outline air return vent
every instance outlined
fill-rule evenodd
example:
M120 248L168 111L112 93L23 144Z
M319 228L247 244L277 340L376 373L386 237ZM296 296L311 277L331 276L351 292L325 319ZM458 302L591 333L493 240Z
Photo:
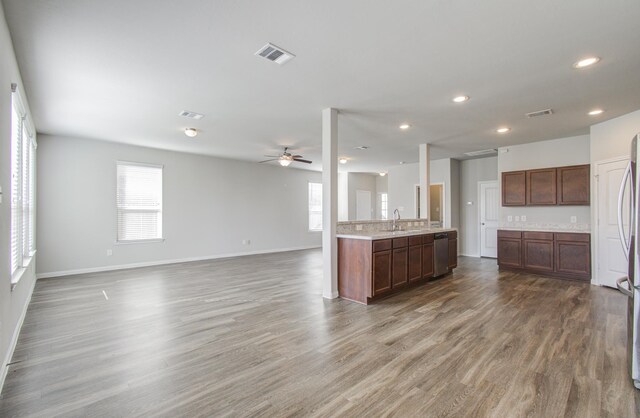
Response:
M491 154L495 154L499 151L496 149L485 149L487 150L483 150L467 152L466 151L465 155L470 156L478 156Z
M183 117L184 117L197 120L201 119L205 116L203 114L195 113L197 112L185 111L181 111L179 115Z
M553 110L551 109L544 109L546 110L542 110L531 112L526 114L526 116L530 118L535 117L541 116L552 115L553 114Z
M281 65L296 57L296 56L288 52L283 49L276 46L270 43L268 43L255 53L255 55L260 56L266 59L277 63Z

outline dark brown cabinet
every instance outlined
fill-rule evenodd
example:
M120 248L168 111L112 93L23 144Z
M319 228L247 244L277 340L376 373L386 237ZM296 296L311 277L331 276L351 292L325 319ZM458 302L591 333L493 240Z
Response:
M562 167L557 169L557 201L559 205L590 205L590 165L580 165L575 166Z
M526 204L539 206L542 205L556 205L557 201L557 194L556 189L557 185L556 178L556 171L555 167L550 169L546 169L530 170L526 171Z
M498 246L497 250L498 260L499 267L522 268L522 233L519 231L506 231L498 230Z
M561 278L585 280L590 280L590 235L586 233L560 233L525 231L516 231L498 230L498 264L501 269L512 269L547 275Z
M434 271L434 235L432 233L389 239L368 240L364 239L338 238L338 285L339 295L343 298L367 304L376 298L385 296L412 284L425 283L433 277ZM449 234L449 263L450 269L457 266L457 232L452 230Z
M388 250L373 253L373 296L377 296L385 293L391 290L391 282L392 252Z
M590 166L586 165L557 167L520 171L502 172L502 206L538 206L561 205L590 205Z
M514 172L502 172L502 206L521 206L526 205L526 171L516 171Z

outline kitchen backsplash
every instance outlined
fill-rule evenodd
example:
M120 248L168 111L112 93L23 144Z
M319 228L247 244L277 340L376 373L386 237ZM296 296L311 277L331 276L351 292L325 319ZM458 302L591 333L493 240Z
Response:
M501 222L499 228L509 228L527 230L527 229L534 230L567 231L590 232L591 226L589 223L565 223L543 222Z
M371 232L388 231L392 229L392 220L369 220L365 221L346 221L337 223L337 234L346 234L356 232ZM396 222L399 227L403 230L407 230L428 228L427 221L423 219L402 219Z

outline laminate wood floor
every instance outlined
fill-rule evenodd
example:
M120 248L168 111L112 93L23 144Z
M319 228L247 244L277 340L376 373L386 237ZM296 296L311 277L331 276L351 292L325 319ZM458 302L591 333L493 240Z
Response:
M461 257L454 274L368 306L342 300L324 300L321 296L321 251L310 250L64 277L38 281L0 400L0 416L126 416L332 416L581 417L630 417L639 415L640 396L631 383L626 370L626 298L615 290L525 274L498 273L495 261Z

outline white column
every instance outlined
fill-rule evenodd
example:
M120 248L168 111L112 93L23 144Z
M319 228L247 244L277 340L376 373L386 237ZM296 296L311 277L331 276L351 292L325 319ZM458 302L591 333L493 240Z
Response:
M430 144L419 144L419 167L420 173L419 177L420 181L420 219L428 219L430 214Z
M322 165L323 203L322 207L323 215L322 245L323 251L323 297L329 299L338 298L337 270L337 250L336 227L338 211L337 206L337 182L338 172L337 167L338 123L338 113L336 109L329 108L322 110Z

